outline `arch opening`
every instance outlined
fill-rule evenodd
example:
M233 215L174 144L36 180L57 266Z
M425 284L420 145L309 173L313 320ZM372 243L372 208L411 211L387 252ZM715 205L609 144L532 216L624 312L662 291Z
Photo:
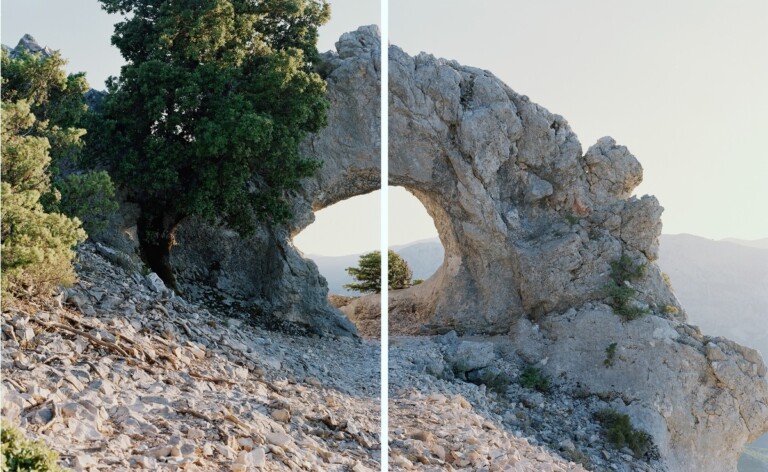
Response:
M402 187L389 186L389 212L388 225L389 247L402 257L406 261L412 272L412 284L417 285L431 278L443 264L445 251L432 218L429 214L421 201L415 196Z
M329 296L355 297L360 294L343 286L353 282L352 277L346 272L346 268L357 266L360 255L380 249L380 191L376 191L345 199L315 212L315 221L307 226L293 237L293 244L302 254L304 258L314 261L327 283ZM339 303L331 301L335 306Z

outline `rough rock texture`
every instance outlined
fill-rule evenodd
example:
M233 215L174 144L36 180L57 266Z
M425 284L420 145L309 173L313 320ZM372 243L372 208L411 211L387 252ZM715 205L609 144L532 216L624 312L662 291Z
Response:
M417 287L392 293L390 319L392 333L442 333L454 329L461 335L504 333L508 349L584 395L609 397L652 435L663 461L673 470L730 471L744 443L768 430L768 391L765 366L755 352L724 340L704 337L685 323L685 315L656 267L661 208L655 198L630 196L643 175L640 165L627 149L604 137L585 152L565 120L517 94L488 72L422 54L414 59L393 46L390 50L390 184L404 186L422 201L434 220L446 252L444 263L434 276ZM181 225L171 260L184 295L216 302L270 323L288 323L310 332L344 334L355 332L350 322L328 303L325 281L291 244L291 238L312 221L312 211L379 187L379 37L373 26L343 36L325 63L331 105L328 128L305 141L304 152L325 162L319 176L307 180L293 201L295 219L285 228L261 227L249 241L191 219ZM645 275L632 283L636 300L650 315L625 322L602 303L611 273L610 264L623 256L648 267ZM486 348L462 343L446 354L469 381L502 374L475 366L491 358ZM377 310L362 298L343 308L354 307L350 315L374 327ZM612 366L605 366L606 348L616 342L616 358ZM154 279L151 290L159 294L165 290ZM471 364L457 364L456 359L473 359Z
M441 337L393 337L390 346L390 463L394 470L412 470L571 471L667 471L652 447L643 457L634 457L631 452L613 447L592 414L612 406L612 402L593 396L574 397L573 393L554 384L544 393L520 385L520 375L526 363L511 351L507 337L463 339L452 332ZM494 377L486 374L495 371Z
M446 253L443 265L431 279L412 289L413 297L401 296L390 307L393 332L403 332L398 323L418 317L429 332L449 326L462 333L506 333L514 320L525 314L539 316L554 310L563 310L600 297L610 271L610 263L624 254L646 264L656 259L661 209L654 197L633 198L630 193L642 180L642 167L627 149L606 136L585 152L565 120L516 93L489 72L422 54L414 58L395 47L390 47L390 184L402 186L419 198L433 219ZM639 289L641 300L657 311L667 305L679 306L652 264Z
M318 470L363 472L379 470L379 342L340 338L296 337L262 330L249 324L247 317L225 318L200 305L190 303L169 291L154 273L144 276L110 263L98 246L87 244L79 248L78 283L55 299L24 303L3 302L2 321L2 420L21 427L26 435L43 440L61 454L62 464L78 471L189 471Z
M20 40L16 47L12 49L4 45L2 46L8 49L10 54L11 58L15 58L19 56L23 50L33 54L39 54L44 58L50 57L55 52L48 47L43 47L29 34L25 34Z
M330 102L327 127L307 139L303 145L304 154L320 160L323 164L318 176L304 181L301 192L292 200L294 219L287 227L260 227L249 240L244 240L234 233L207 226L192 218L180 226L171 259L182 292L201 296L200 286L214 287L220 296L232 298L251 308L255 316L265 315L279 324L287 322L311 332L339 334L356 332L354 326L327 302L327 284L319 274L316 265L302 256L292 244L291 238L314 220L313 212L342 200L378 189L380 180L380 36L376 26L368 26L343 35L337 43L337 53L326 53L322 67L327 81L327 96Z
M642 179L642 167L627 149L606 136L582 154L580 143L565 121L510 89L489 72L422 54L414 58L391 46L390 51L390 184L403 186L419 198L433 218L445 251L445 260L434 276L420 285L394 294L390 301L390 333L407 334L439 333L453 328L461 334L508 333L517 352L549 373L553 379L581 386L585 394L621 397L626 411L651 434L670 470L734 471L736 459L744 444L768 430L768 390L765 366L757 353L732 342L707 338L685 323L685 315L656 266L662 209L654 197L635 198L630 194ZM627 322L602 303L612 272L611 263L623 256L647 269L644 276L630 283L636 293L632 302L644 308L649 315ZM619 357L612 368L605 368L606 349L615 341Z
M733 471L744 446L768 430L768 384L765 365L758 352L725 339L703 336L697 327L651 315L624 323L608 306L598 304L543 318L537 324L524 318L517 325L511 340L518 353L562 384L579 385L591 394L620 400L618 411L628 414L635 423L651 434L670 470ZM615 342L616 346L610 364L606 365L608 347Z

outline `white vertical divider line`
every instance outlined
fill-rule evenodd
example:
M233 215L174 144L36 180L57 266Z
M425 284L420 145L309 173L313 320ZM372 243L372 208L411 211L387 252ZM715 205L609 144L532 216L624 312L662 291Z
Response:
M381 56L380 60L381 82L380 88L381 156L381 199L380 203L381 217L380 227L381 233L380 239L381 247L381 312L380 316L381 324L381 351L380 355L381 365L381 404L380 408L381 428L380 438L381 446L381 471L387 472L389 456L388 439L389 424L388 407L389 402L388 349L388 255L389 240L388 235L389 222L388 177L389 170L388 151L388 49L389 42L388 35L388 0L379 0L381 4Z

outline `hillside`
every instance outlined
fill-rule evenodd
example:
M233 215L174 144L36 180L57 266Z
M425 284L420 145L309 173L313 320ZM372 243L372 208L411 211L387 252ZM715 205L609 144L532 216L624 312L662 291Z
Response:
M660 257L658 263L662 270L670 276L675 293L686 310L692 323L699 325L705 334L715 334L726 337L761 351L764 358L768 355L768 249L726 241L715 241L691 235L663 235L660 240Z
M103 246L87 244L79 249L78 283L56 299L14 305L4 302L2 317L3 420L20 425L27 435L42 439L61 454L63 464L76 470L164 470L231 471L308 469L370 471L379 469L379 343L343 337L311 338L266 331L243 319L223 317L214 310L189 302L166 289L154 273L146 277L109 263L117 253Z

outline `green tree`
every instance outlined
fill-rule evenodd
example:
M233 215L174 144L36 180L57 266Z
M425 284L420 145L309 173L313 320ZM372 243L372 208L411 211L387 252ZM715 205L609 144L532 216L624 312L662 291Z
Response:
M83 73L66 75L63 68L66 62L57 51L50 55L42 53L32 53L22 48L16 48L13 53L3 49L2 56L2 101L7 102L26 101L36 118L34 123L28 132L34 135L47 138L50 144L51 172L58 175L59 165L64 159L68 159L69 163L77 163L82 151L82 138L86 131L79 126L87 111L83 94L89 89Z
M156 0L99 0L106 12L127 15L116 26L112 40L127 61L119 77L108 80L109 95L102 102L103 122L93 140L101 142L102 158L142 211L139 234L147 261L167 282L174 283L167 260L178 222L190 215L199 215L211 223L222 223L244 234L251 232L257 219L282 222L290 215L285 193L298 187L300 179L313 174L320 163L300 157L298 147L307 132L318 131L325 123L326 102L324 81L315 71L317 28L328 20L331 11L324 0L181 0L172 2Z
M388 285L390 289L402 289L410 287L412 284L412 272L406 261L398 254L392 250L388 250Z
M117 209L112 181L106 173L83 170L84 159L83 140L86 130L82 127L89 119L84 94L88 87L84 74L66 74L63 68L66 63L58 51L48 54L43 52L31 53L22 47L18 47L12 52L2 50L2 103L27 103L34 118L31 125L23 131L28 135L46 139L49 146L50 163L39 170L52 178L52 185L41 191L40 202L47 213L60 213L80 218L89 233L103 229L109 216ZM63 169L79 169L77 174L64 175Z
M51 184L47 169L50 162L48 138L34 135L31 131L38 125L27 101L21 100L14 103L2 101L2 110L2 217L1 241L2 249L2 285L5 293L34 295L45 294L58 285L71 283L74 279L71 261L74 256L73 246L86 238L78 219L44 211L39 199L43 193L51 193Z
M363 293L381 293L381 255L380 251L372 251L372 252L361 255L358 263L358 267L352 267L346 268L346 271L358 281L355 283L343 285L346 288ZM412 273L406 261L393 250L388 250L388 287L391 289L403 289L411 286L411 281Z

